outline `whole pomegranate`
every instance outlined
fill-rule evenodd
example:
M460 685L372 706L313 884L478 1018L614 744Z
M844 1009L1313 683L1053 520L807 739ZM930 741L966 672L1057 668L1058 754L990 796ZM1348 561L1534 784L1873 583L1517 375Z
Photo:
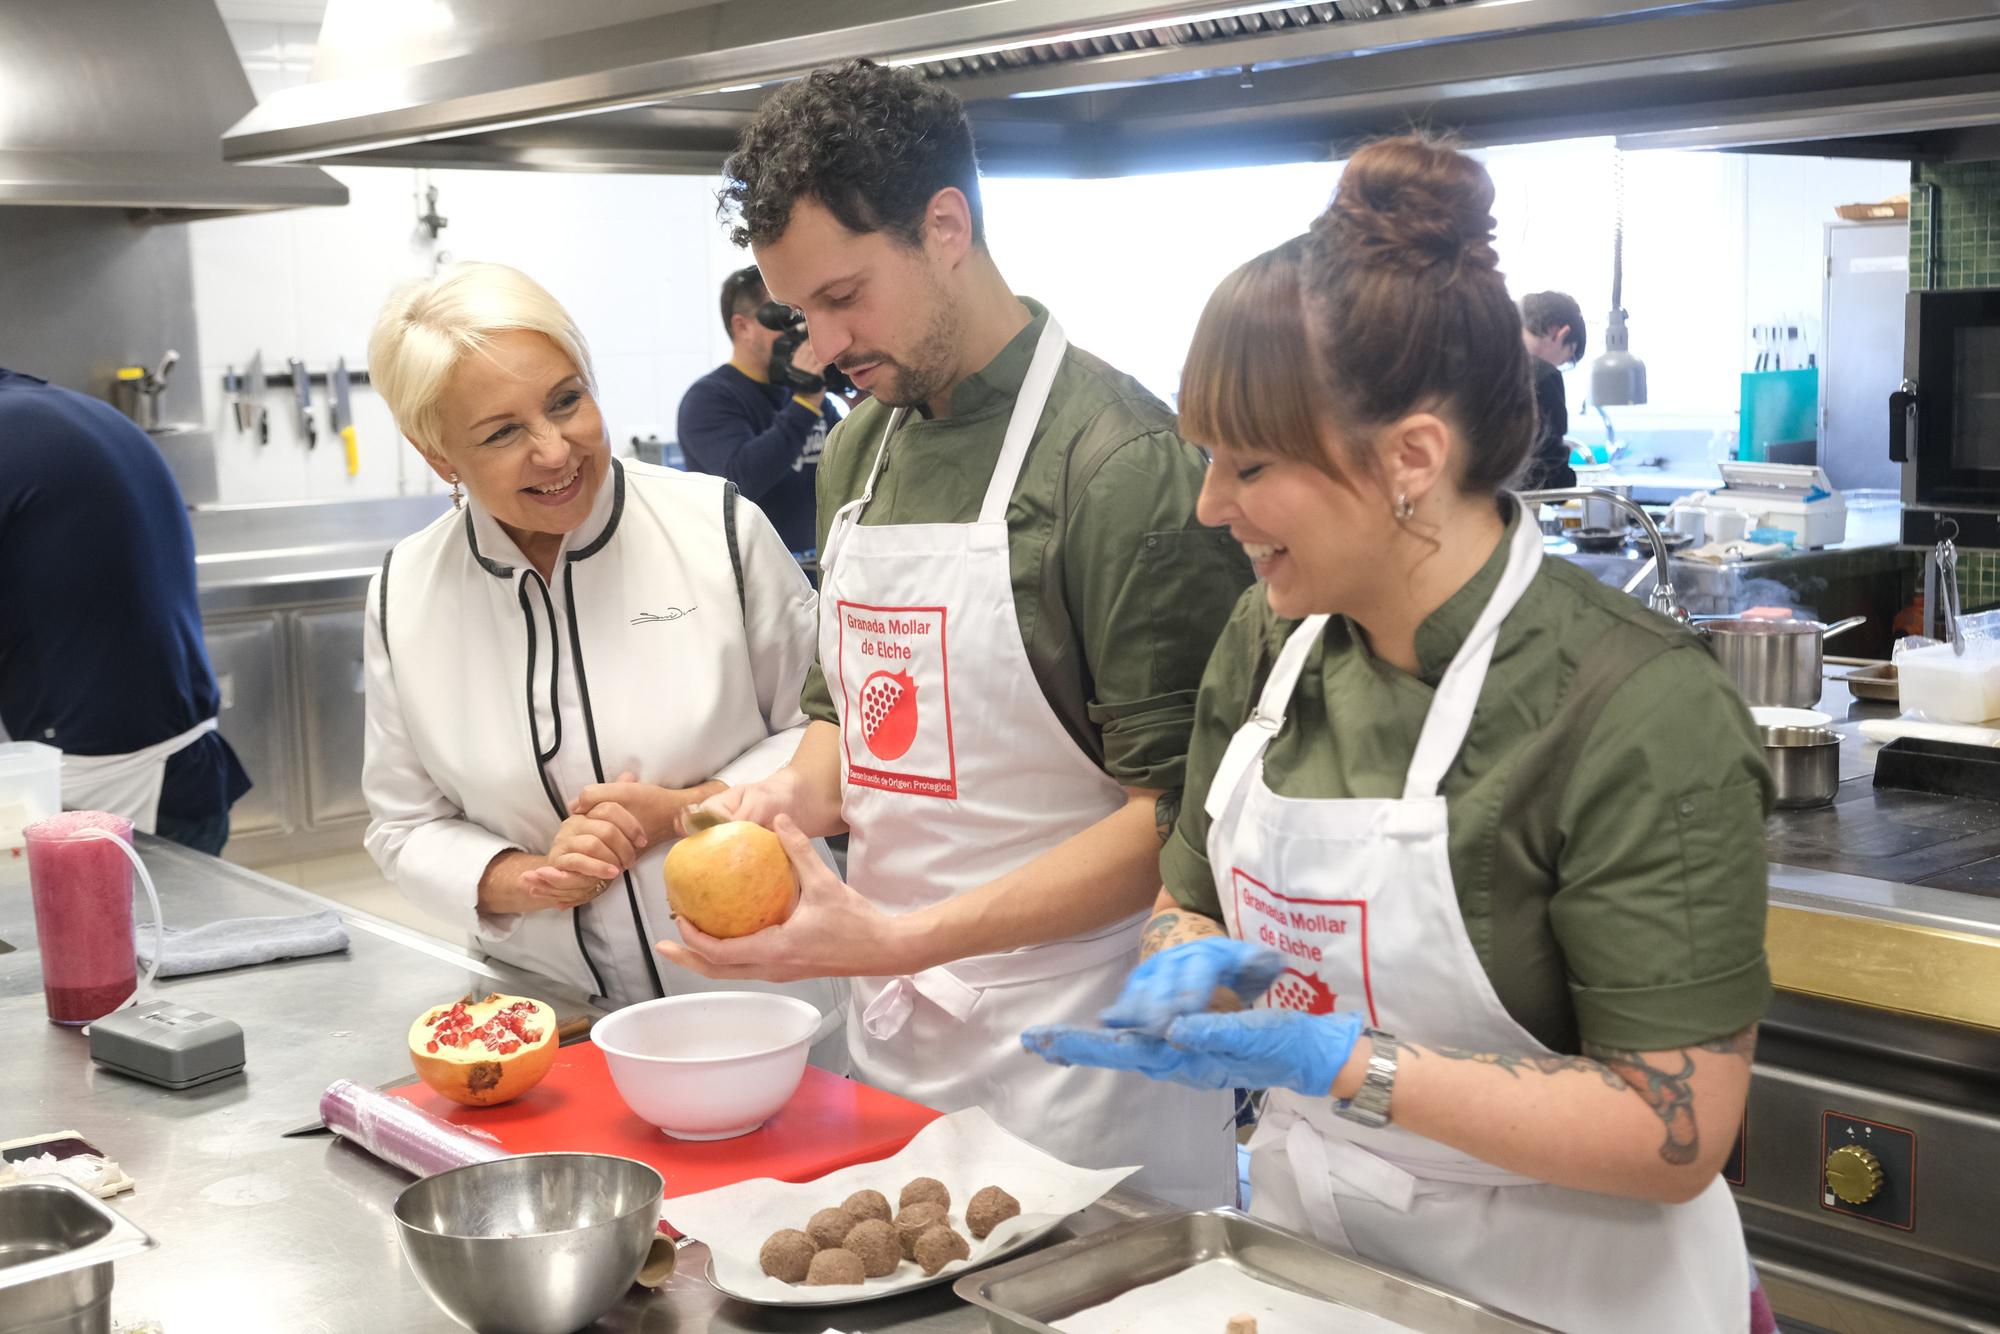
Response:
M726 938L744 936L781 922L791 914L800 886L780 839L769 830L749 821L731 821L700 831L672 845L665 859L663 873L671 910L711 936Z

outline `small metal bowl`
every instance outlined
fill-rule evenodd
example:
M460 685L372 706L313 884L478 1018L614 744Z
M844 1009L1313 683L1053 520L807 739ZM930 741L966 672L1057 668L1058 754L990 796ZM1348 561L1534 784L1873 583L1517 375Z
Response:
M1760 728L1765 758L1775 783L1777 810L1797 810L1831 804L1839 788L1839 734L1826 727L1777 726Z
M455 1169L415 1182L396 1199L394 1211L403 1251L424 1290L454 1320L479 1334L570 1334L601 1317L634 1284L656 1233L664 1187L663 1177L650 1166L618 1156L581 1153L547 1153L514 1156Z

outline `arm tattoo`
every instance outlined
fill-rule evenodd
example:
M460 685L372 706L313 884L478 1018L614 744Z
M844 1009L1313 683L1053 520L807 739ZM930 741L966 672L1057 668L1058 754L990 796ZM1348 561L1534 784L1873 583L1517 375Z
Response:
M1511 1078L1519 1079L1519 1071L1525 1069L1546 1075L1570 1071L1595 1074L1609 1087L1621 1091L1626 1087L1625 1082L1599 1061L1574 1056L1481 1052L1449 1046L1404 1044L1403 1049L1413 1055L1433 1054L1447 1060L1460 1060L1492 1066L1508 1073Z
M1200 914L1170 908L1155 915L1142 931L1140 954L1142 960L1170 946L1182 944L1206 936L1217 936L1226 934L1219 923Z
M1664 1124L1665 1138L1659 1151L1663 1161L1680 1167L1694 1162L1699 1152L1699 1134L1695 1116L1691 1079L1696 1067L1688 1050L1659 1054L1668 1063L1677 1058L1681 1066L1676 1071L1652 1064L1647 1054L1591 1047L1586 1049L1624 1080L1654 1111Z
M1161 793L1155 803L1156 834L1162 847L1167 843L1178 820L1182 804L1182 791L1170 790Z
M1697 1044L1692 1048L1664 1054L1646 1054L1585 1045L1586 1057L1480 1052L1455 1047L1406 1045L1403 1050L1414 1056L1430 1055L1494 1066L1517 1079L1523 1069L1547 1075L1570 1071L1596 1074L1610 1089L1635 1091L1653 1110L1665 1126L1665 1139L1659 1151L1663 1160L1678 1167L1694 1162L1699 1153L1699 1134L1695 1116L1692 1080L1695 1070L1692 1050L1735 1056L1749 1063L1754 1052L1756 1029L1754 1025L1734 1035Z

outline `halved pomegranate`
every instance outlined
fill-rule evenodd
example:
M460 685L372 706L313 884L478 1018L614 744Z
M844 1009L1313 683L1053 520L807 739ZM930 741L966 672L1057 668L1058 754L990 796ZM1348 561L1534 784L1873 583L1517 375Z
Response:
M536 1000L494 993L479 1001L463 1000L428 1010L410 1027L408 1040L414 1068L425 1084L441 1095L462 1104L480 1106L507 1102L529 1091L546 1075L558 1052L557 1020L552 1008Z

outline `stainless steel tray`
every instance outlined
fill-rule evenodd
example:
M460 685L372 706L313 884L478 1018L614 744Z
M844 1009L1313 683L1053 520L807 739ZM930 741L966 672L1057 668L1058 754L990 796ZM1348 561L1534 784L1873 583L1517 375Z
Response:
M1307 1237L1227 1208L1141 1220L1065 1243L1007 1263L968 1273L953 1286L957 1296L985 1310L995 1334L1055 1334L1053 1323L1204 1262L1221 1259L1259 1280L1354 1308L1432 1334L1499 1334L1549 1330L1431 1286L1407 1274L1329 1251Z

